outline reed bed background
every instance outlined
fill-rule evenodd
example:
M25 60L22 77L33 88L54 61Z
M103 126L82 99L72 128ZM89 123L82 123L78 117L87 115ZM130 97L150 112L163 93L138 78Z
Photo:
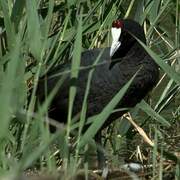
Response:
M180 126L180 98L179 94L180 86L180 4L178 0L95 0L82 1L78 0L6 0L0 0L0 71L0 154L0 178L12 179L29 170L33 173L55 174L58 170L65 179L72 178L80 168L87 172L89 168L88 153L87 149L89 145L96 148L93 137L102 124L113 110L117 102L124 94L129 84L122 88L116 96L109 103L100 114L95 117L87 119L85 115L87 99L93 67L89 76L86 92L82 109L82 115L79 122L74 122L71 114L73 107L73 103L76 92L76 87L71 87L69 94L69 107L68 122L65 128L56 123L60 130L53 134L49 134L47 111L51 100L58 90L62 83L66 83L62 75L59 82L43 104L35 111L36 98L35 94L39 78L40 78L59 64L67 63L71 59L71 71L63 73L70 73L72 77L78 77L80 55L83 50L99 47L108 47L111 43L110 27L113 19L126 18L134 19L143 25L146 34L147 44L144 48L158 64L162 73L158 84L149 96L148 100L144 100L134 108L130 110L131 115L113 123L104 133L104 150L108 157L110 167L117 168L123 163L122 157L129 158L140 161L150 166L149 179L162 179L167 175L173 175L177 180L180 176L179 154L180 150L179 132ZM91 123L86 132L82 132L84 122ZM142 131L137 130L140 126L149 137L148 141ZM68 137L72 132L76 132L72 140ZM135 121L137 126L133 126L128 119ZM98 61L94 66L98 65Z

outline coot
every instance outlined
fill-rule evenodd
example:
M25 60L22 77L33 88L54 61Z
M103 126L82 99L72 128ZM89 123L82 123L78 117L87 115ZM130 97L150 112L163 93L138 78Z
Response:
M81 66L86 67L92 65L95 61L102 50L104 51L99 61L100 65L96 67L92 78L90 90L88 98L87 117L95 115L101 112L103 109L114 96L132 77L140 68L140 70L124 96L118 105L118 108L133 107L142 100L153 87L157 83L159 74L158 66L133 36L135 36L144 43L146 42L144 31L142 27L136 22L133 20L126 19L122 20L117 20L112 23L111 34L112 32L112 46L104 49L98 49L88 50L82 53L81 58ZM59 90L52 102L49 108L49 117L58 121L59 122L66 122L67 118L68 104L69 88L73 81L68 77ZM54 70L47 74L46 78L41 78L38 88L37 95L41 103L45 98L45 84L47 84L47 92L50 92L56 84L60 77L48 78L54 74L60 73L70 68L70 64L58 65ZM73 115L75 115L81 111L89 71L90 71L89 67L80 71L78 79L76 80L77 92L74 103ZM108 118L103 127L108 126L112 121L121 116L124 112L117 112Z
M90 68L85 68L92 65L103 50L103 52L99 61L99 65L95 68L92 78L87 104L87 117L95 115L101 112L103 109L123 86L131 79L134 74L138 71L136 76L124 96L118 104L117 108L128 108L133 107L142 100L158 81L159 73L157 64L153 60L137 41L136 37L144 43L146 42L144 31L142 27L138 23L133 20L123 19L125 20L117 20L113 22L111 30L112 34L112 46L102 49L98 49L88 50L82 53L81 58L81 66L86 67L82 70L80 70L78 79L73 81L69 75L55 96L49 107L49 117L59 122L67 123L69 89L71 85L76 85L77 89L77 93L75 99L73 109L73 116L80 112L81 110ZM67 64L58 66L45 76L47 78L41 78L37 91L39 102L43 102L45 98L45 94L48 94L53 89L60 78L59 76L51 77L55 74L61 73L68 69L70 70L72 64ZM124 114L124 112L120 111L110 115L104 124L102 128L106 127L116 119ZM98 159L100 168L104 166L105 159L102 153L98 151ZM96 141L100 142L100 132L95 136ZM47 89L45 88L47 84Z

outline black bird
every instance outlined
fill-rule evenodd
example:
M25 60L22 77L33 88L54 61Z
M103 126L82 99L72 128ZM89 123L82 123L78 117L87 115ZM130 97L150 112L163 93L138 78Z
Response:
M111 31L113 40L111 48L87 50L81 54L81 66L86 67L93 64L101 51L104 50L99 62L103 64L96 67L92 78L88 99L87 113L87 117L95 115L101 112L103 109L116 94L132 77L135 73L139 70L131 85L119 103L117 108L133 107L142 100L153 87L154 87L158 80L159 74L158 66L138 42L136 39L137 38L146 44L145 34L143 28L138 23L133 20L124 19L126 20L117 20L113 22ZM67 120L68 102L69 88L72 82L69 76L59 90L52 102L49 108L49 117L60 122L66 122ZM88 74L90 69L80 70L76 83L77 91L74 103L73 115L75 115L81 111L84 94L85 92ZM70 69L70 64L63 65L65 66L60 65L57 67L47 75L47 92L49 93L53 88L59 79L58 77L48 79L49 76L62 72L66 69ZM43 78L39 84L37 92L40 102L42 102L44 98L45 84ZM107 127L112 121L121 116L125 112L117 112L108 118L103 127Z
M101 111L121 88L125 85L136 72L140 69L132 84L130 86L127 92L119 104L117 108L128 107L133 107L142 100L158 81L159 74L158 67L154 61L132 35L133 35L139 39L144 43L146 43L145 35L142 27L135 21L125 19L127 20L117 20L112 23L112 29L111 29L113 40L111 48L88 50L82 53L81 60L81 66L85 67L92 65L102 50L104 50L99 62L101 65L97 66L93 74L90 91L88 99L88 104L87 117L100 113ZM51 118L61 122L66 122L67 116L68 102L69 88L72 82L69 76L63 84L51 103L49 110L49 115ZM40 102L44 101L45 89L45 84L47 84L47 92L49 93L55 86L60 77L48 78L54 74L60 73L70 68L70 64L60 65L53 70L47 76L47 78L41 78L38 88L37 93ZM77 87L77 95L76 95L73 113L74 115L81 111L83 99L87 81L87 78L90 68L83 70L81 70L78 79L76 83ZM44 83L45 79L47 79L47 83ZM111 117L108 121L112 122Z

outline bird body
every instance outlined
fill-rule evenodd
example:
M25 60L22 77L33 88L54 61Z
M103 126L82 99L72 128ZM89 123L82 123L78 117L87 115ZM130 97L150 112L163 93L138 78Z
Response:
M73 108L73 115L75 115L81 111L84 96L89 73L91 68L87 68L93 65L100 53L103 52L93 73L87 103L87 117L95 115L101 112L103 109L123 86L132 78L134 74L139 71L124 96L118 104L117 108L133 107L142 100L157 82L159 75L158 67L151 57L149 55L130 33L132 33L145 43L145 38L144 33L139 24L133 21L123 20L123 26L121 29L120 36L118 40L114 41L115 51L115 53L112 48L95 49L84 51L81 55L81 66L85 69L80 70L76 84L77 91ZM67 118L68 108L69 89L72 84L72 80L69 73L68 77L60 88L58 92L55 96L50 106L49 115L52 118L60 122L66 122ZM55 86L59 78L58 76L49 79L48 77L62 72L71 68L71 64L67 64L64 66L60 65L55 68L55 70L48 74L47 81L47 92L49 93ZM45 98L44 94L44 79L42 79L39 84L37 94L41 102ZM118 117L122 116L122 112L117 112L115 116L110 116L103 127L107 126ZM136 33L136 26L140 32ZM115 43L119 40L118 46L115 45Z

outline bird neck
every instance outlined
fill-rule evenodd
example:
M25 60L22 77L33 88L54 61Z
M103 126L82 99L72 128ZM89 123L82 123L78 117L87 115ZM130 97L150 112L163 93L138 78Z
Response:
M139 61L143 60L143 58L146 54L147 56L147 53L145 49L143 48L141 44L140 44L136 41L129 51L128 56L135 57L139 59Z
M112 63L111 61L110 70L117 62L120 66L123 63L127 64L131 62L131 60L134 64L135 65L139 63L141 64L142 62L140 61L144 61L144 56L148 55L147 54L147 53L141 45L136 41L132 42L134 43L129 44L128 48L127 46L122 46L118 51L111 59ZM136 60L136 62L133 61Z

